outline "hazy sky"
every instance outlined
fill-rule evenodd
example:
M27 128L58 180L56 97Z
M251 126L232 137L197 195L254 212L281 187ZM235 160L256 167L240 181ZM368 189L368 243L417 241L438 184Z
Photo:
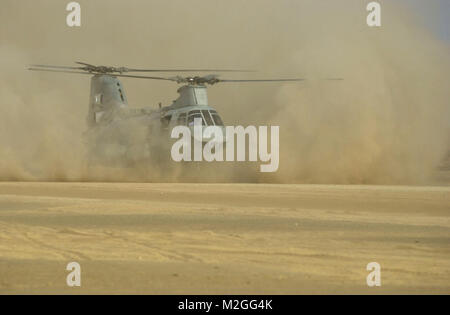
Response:
M435 32L437 36L450 42L450 22L449 18L450 12L450 0L399 0L404 2L413 7L415 12L423 19L424 24Z

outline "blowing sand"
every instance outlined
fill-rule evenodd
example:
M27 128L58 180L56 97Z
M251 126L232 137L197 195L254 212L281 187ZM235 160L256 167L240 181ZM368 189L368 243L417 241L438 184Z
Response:
M450 187L358 186L235 184L135 184L71 183L6 183L0 183L0 293L96 293L203 294L211 294L392 293L450 293ZM65 267L72 260L81 264L82 287L67 288ZM373 261L380 263L382 287L370 288L366 285L366 265Z

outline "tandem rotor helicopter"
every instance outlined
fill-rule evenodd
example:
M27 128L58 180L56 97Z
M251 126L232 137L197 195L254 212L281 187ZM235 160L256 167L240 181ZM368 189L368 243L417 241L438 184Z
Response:
M303 81L303 78L279 79L221 79L217 74L210 74L203 76L183 76L179 75L171 77L132 75L123 73L161 73L234 72L253 72L248 70L200 69L138 69L123 67L97 66L81 62L76 62L77 66L31 65L28 69L34 71L44 71L91 75L90 97L87 118L88 129L84 134L87 147L89 162L131 163L150 158L155 160L161 153L161 145L169 141L168 130L175 126L184 125L192 127L195 118L202 119L202 126L225 126L219 114L213 107L209 106L207 94L207 85L214 85L219 83L276 82ZM177 90L179 97L168 106L160 106L156 109L150 108L135 108L129 107L125 91L119 77L128 78L171 81L183 85Z

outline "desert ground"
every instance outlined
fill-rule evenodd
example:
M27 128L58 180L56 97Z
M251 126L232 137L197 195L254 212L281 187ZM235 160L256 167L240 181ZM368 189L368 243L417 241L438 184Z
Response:
M2 182L0 186L0 294L99 294L103 293L148 294L316 294L438 293L450 294L450 187L369 186L225 184L44 183ZM68 287L66 283L66 265L73 260L81 264L81 287ZM381 266L381 287L368 287L366 283L366 264L377 261Z

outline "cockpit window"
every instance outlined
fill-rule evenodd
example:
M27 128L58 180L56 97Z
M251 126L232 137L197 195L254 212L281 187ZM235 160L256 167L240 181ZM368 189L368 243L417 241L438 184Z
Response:
M214 125L213 121L208 110L202 110L202 112L203 116L206 121L207 125L211 126Z
M202 125L205 126L224 126L223 122L218 114L215 110L193 110L188 113L188 117L187 121L189 126L192 126L194 123L194 118L201 118L202 120ZM179 124L185 124L179 121L178 121ZM180 119L183 114L180 114L179 119Z
M201 114L202 113L196 113L191 115L189 115L188 118L188 124L189 126L193 126L194 124L194 119L196 118L200 118L202 121L202 125L205 126L206 126L205 122Z
M223 122L220 117L217 113L213 113L212 116L214 120L216 126L224 126Z

